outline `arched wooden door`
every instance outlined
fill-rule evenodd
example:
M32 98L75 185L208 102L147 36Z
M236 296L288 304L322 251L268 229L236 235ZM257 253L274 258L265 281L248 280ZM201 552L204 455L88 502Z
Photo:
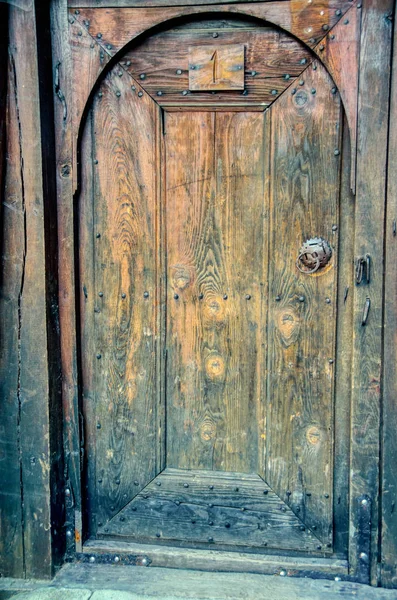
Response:
M86 459L84 468L87 527L91 537L216 549L268 551L344 556L347 546L350 312L345 303L352 276L351 238L339 245L339 228L353 229L349 182L349 151L340 96L324 67L304 45L280 29L244 18L215 14L196 17L159 30L126 53L107 73L94 95L81 141L81 187L79 199L82 372Z

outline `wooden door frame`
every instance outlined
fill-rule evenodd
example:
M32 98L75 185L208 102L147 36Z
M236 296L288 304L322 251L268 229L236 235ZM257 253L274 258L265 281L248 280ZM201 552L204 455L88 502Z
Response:
M393 8L393 0L365 0L354 9L362 11L359 75L357 157L356 166L355 257L371 254L372 272L370 285L358 285L352 290L354 307L354 326L351 404L350 500L349 562L330 559L298 559L225 552L178 549L141 545L128 545L128 550L118 543L115 552L126 563L159 566L175 566L218 570L251 571L305 576L335 577L376 584L378 579L378 569L381 395L383 302L384 234L389 92L392 25L389 17ZM97 542L83 547L81 483L80 479L82 446L80 429L78 335L75 270L76 261L74 188L76 161L72 115L72 64L68 36L68 0L52 0L51 6L54 84L55 97L54 101L56 144L59 275L59 304L60 324L66 477L65 490L67 552L70 557L76 554L84 561L93 556L96 560L113 561L115 556ZM132 6L134 2L111 0L72 0L71 6ZM371 534L364 553L359 528L360 523L370 528ZM147 6L175 6L175 1L148 0ZM371 304L367 325L362 326L363 310L368 297ZM369 506L371 518L366 524ZM205 0L202 4L208 4L213 0ZM188 5L188 0L179 4Z

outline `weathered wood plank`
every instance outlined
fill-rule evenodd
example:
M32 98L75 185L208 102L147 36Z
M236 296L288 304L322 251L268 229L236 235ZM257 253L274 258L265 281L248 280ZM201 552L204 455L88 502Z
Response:
M322 66L314 62L301 77L302 85L292 94L285 94L269 109L272 117L271 167L270 246L272 254L269 273L269 372L267 422L267 467L266 480L281 498L286 499L309 527L316 526L319 537L327 543L332 543L333 445L334 431L333 404L337 275L338 255L336 245L329 265L312 275L300 273L295 265L301 246L307 239L321 237L327 240L333 240L332 228L338 226L341 103L339 96L331 93L333 82ZM313 470L313 460L322 467Z
M397 359L396 355L397 343L397 265L396 257L397 189L397 182L395 169L397 159L397 27L394 28L392 84L390 98L389 137L388 158L387 203L387 210L385 236L385 259L384 318L383 413L382 448L382 462L383 466L381 490L382 496L381 574L381 585L385 587L397 587L397 523L396 519L397 491L397 472L396 468L397 442L396 434L397 428L397 412L396 408L397 386Z
M355 257L371 254L371 282L354 287L354 347L352 369L351 470L350 508L351 514L349 560L353 574L358 568L357 528L356 514L358 497L365 493L372 499L371 583L377 584L377 553L378 535L379 445L381 374L383 300L384 230L388 117L392 25L389 17L395 4L390 0L365 0L363 4L358 115L357 166L357 192L355 222L356 226L355 241ZM362 325L363 311L367 296L370 298L371 306L366 326Z
M7 46L8 7L0 6L1 39L6 47L1 47L1 63L3 68L1 103L1 148L4 153L1 157L2 180L1 185L1 286L0 309L0 478L2 484L0 488L0 572L2 576L24 577L23 534L21 496L20 434L18 430L20 423L20 399L19 394L20 360L18 346L20 333L19 312L21 287L23 279L25 249L21 242L24 238L24 222L21 174L21 151L19 133L15 66Z
M115 514L159 472L155 449L158 443L156 362L158 337L156 293L159 277L157 270L157 229L156 225L157 195L157 124L159 107L139 88L132 91L129 77L119 77L120 68L116 65L103 82L95 98L92 135L93 156L84 156L84 161L94 162L94 232L95 288L85 288L84 294L94 297L95 329L88 334L94 338L95 353L82 359L88 362L95 362L94 386L96 422L96 469L98 502L97 513L98 525L105 522Z
M180 548L161 545L152 545L144 543L138 543L104 540L89 540L83 550L85 554L97 553L119 555L132 554L141 559L146 557L152 567L167 567L210 572L263 573L278 575L284 570L288 576L312 577L317 576L324 577L342 576L347 574L347 562L343 560L330 558L309 558L305 556L292 556L255 554L246 552L229 552L220 550ZM100 569L106 569L106 565L98 565ZM311 579L304 579L305 587ZM114 567L112 567L112 577L114 577ZM59 578L62 579L62 571Z
M262 113L220 113L199 112L166 114L165 124L167 207L166 225L167 229L168 290L167 331L167 464L171 467L253 472L259 470L259 458L263 453L263 428L261 372L262 339L265 328L262 319L264 313L262 291L264 258L263 187L263 149L264 130Z
M350 132L351 162L351 189L355 193L356 161L357 119L359 65L360 30L361 26L361 5L354 5L337 25L333 27L331 32L316 46L314 50L326 67L337 85L340 93L346 114Z
M309 46L313 46L326 35L327 30L337 23L351 6L350 0L319 0L314 4L302 3L302 0L293 0L289 3L282 0L277 2L230 4L219 4L215 6L203 5L188 6L182 7L172 6L165 7L160 11L156 8L85 8L78 9L78 15L75 10L69 9L70 16L77 18L82 23L86 22L91 35L100 41L101 45L113 57L121 48L144 32L160 24L181 17L203 13L219 12L254 17L278 26L291 33ZM310 27L306 26L310 19Z
M161 105L177 102L186 106L191 102L197 103L242 102L246 105L253 103L259 103L265 106L273 102L288 85L300 74L312 57L308 49L289 35L274 28L261 26L249 20L217 19L203 18L200 22L200 28L194 27L189 23L151 36L136 48L123 56L123 64L135 79L139 80L144 89ZM221 49L232 44L245 46L244 89L224 92L198 91L186 93L189 89L189 51L208 47Z
M140 540L147 538L160 541L171 541L186 542L193 547L202 544L214 544L218 546L230 546L318 551L318 540L286 506L258 475L251 474L205 471L188 471L173 469L166 469L153 481L122 511L107 526L107 535Z
M72 86L71 82L73 70L68 39L68 18L66 0L54 0L51 4L52 51L54 70L54 117L56 136L56 171L58 234L59 286L59 307L62 377L62 407L64 420L65 486L71 491L66 503L65 533L71 533L67 537L67 552L73 552L74 548L80 549L82 540L80 475L81 471L80 458L80 419L78 389L77 347L76 338L75 253L74 225L73 176Z
M338 248L338 274L337 305L338 309L336 343L335 400L334 484L334 552L346 554L348 547L349 513L349 461L350 439L351 383L352 346L353 332L354 243L354 213L355 207L354 196L351 190L351 153L349 129L345 115L343 126L341 153L341 174L339 216L339 227L332 235L332 245Z

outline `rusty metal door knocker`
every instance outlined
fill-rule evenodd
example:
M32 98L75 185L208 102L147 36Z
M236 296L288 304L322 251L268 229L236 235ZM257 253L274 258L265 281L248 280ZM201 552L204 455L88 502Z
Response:
M312 238L306 241L300 249L298 257L296 261L296 266L299 271L305 274L312 274L316 272L330 261L332 254L330 243L322 238L316 237L318 238Z

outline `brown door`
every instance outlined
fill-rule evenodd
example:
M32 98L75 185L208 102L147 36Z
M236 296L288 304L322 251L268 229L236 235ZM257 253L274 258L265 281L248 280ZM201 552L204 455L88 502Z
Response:
M327 71L299 41L276 28L240 18L211 15L176 23L144 39L116 63L99 85L86 121L81 148L80 241L81 316L86 461L85 474L88 533L93 537L186 546L342 555L346 549L347 490L348 364L349 350L340 351L343 335L343 298L352 273L348 242L342 252L338 245L339 227L349 227L347 140L340 97Z

